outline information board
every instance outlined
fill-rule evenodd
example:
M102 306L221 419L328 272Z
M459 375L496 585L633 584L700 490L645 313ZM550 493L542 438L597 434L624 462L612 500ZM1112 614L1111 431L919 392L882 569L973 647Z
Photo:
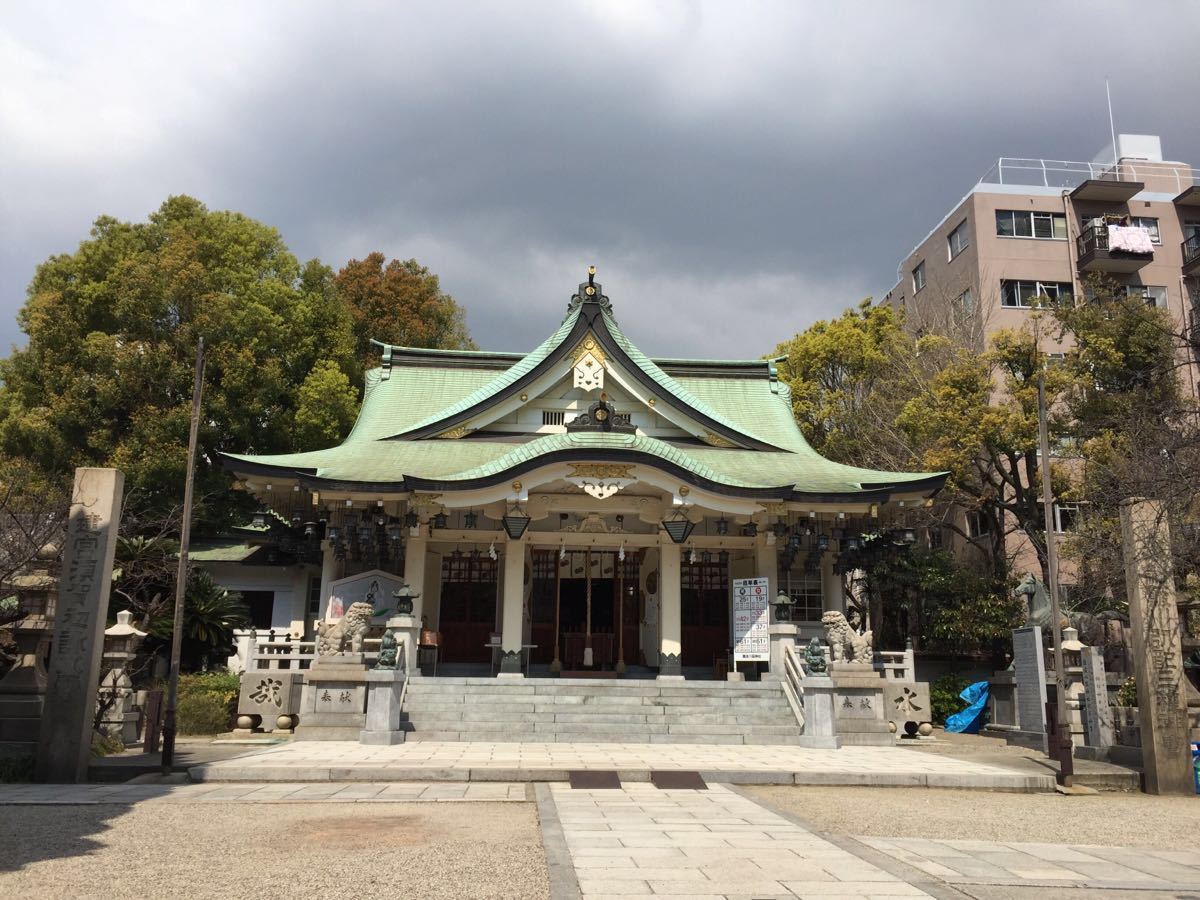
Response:
M733 609L734 661L769 661L769 583L767 578L735 579L733 583Z

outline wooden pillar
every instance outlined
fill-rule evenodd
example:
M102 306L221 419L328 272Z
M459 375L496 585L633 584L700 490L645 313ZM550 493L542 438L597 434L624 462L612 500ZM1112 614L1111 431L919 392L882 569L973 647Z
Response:
M660 545L660 566L659 570L661 595L660 628L659 678L682 678L681 635L681 547L668 539Z
M500 675L504 677L523 677L521 664L522 646L525 552L526 542L524 536L519 540L508 539L505 544L501 622L501 650Z
M427 607L425 595L426 580L426 556L428 544L428 540L423 531L419 536L408 536L405 551L404 579L415 595L419 595L414 601L413 615L416 622L420 625Z
M554 637L554 650L552 662L550 668L553 674L561 673L562 667L560 648L561 620L561 577L563 558L557 555L554 559L555 571L555 614Z

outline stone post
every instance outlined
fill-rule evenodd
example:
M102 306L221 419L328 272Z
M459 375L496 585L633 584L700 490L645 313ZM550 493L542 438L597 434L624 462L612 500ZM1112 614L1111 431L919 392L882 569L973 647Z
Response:
M359 743L366 745L392 745L404 742L406 734L400 729L401 701L406 676L404 671L373 669L366 672L368 694L366 711L365 728L360 732Z
M81 468L76 470L58 594L54 639L36 767L39 782L80 782L86 780L97 697L103 634L106 622L123 488L123 474L115 469Z
M795 649L798 626L790 623L777 623L769 626L770 654L768 678L773 681L778 681L786 678L784 658L788 648Z
M1085 698L1085 714L1086 742L1088 746L1100 749L1106 749L1112 745L1114 738L1114 726L1112 709L1109 703L1103 653L1100 648L1088 646L1082 649L1082 661Z
M525 559L525 536L518 540L507 539L505 547L502 600L500 677L524 677L522 669L522 651Z
M660 545L660 562L659 575L661 596L660 615L660 630L659 679L682 679L681 610L681 547L668 538Z
M1127 589L1140 722L1145 789L1150 794L1195 792L1189 750L1189 733L1177 603L1168 522L1160 502L1134 498L1122 502L1120 510Z
M323 620L328 614L328 606L332 582L337 580L337 562L332 542L326 540L321 543L322 551L322 560L321 577L318 613L317 622ZM315 637L318 630L316 622L310 622Z

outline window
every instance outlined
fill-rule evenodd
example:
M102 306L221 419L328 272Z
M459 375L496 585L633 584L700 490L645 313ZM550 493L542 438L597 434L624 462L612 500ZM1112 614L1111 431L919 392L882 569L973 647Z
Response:
M967 512L966 521L968 536L974 538L991 533L992 529L992 522L991 518L985 511L979 510L971 510Z
M954 316L957 321L964 321L974 315L975 309L975 304L972 292L970 287L955 298L953 312Z
M1060 503L1056 502L1054 509L1054 528L1056 533L1062 533L1075 530L1080 510L1080 503Z
M1161 286L1128 285L1125 289L1127 297L1141 297L1147 306L1151 306L1163 309L1167 308L1167 287Z
M927 545L930 550L940 550L944 545L944 537L942 528L938 526L927 528Z
M1130 217L1130 226L1145 228L1149 232L1151 240L1153 244L1161 244L1159 225L1159 219L1152 217Z
M272 626L274 591L259 591L241 591L242 600L248 610L251 626L257 630L269 630Z
M543 410L542 415L542 425L556 425L560 426L564 424L565 414L563 411L553 411Z
M787 594L795 603L792 612L793 621L808 622L819 622L824 612L822 580L820 574L788 572L780 573L780 584Z
M1028 211L996 210L996 232L998 236L1058 240L1065 240L1067 236L1066 214L1059 213Z
M1020 308L1027 308L1050 305L1071 295L1073 289L1071 283L1015 280L1001 280L1001 298L1003 307Z
M1046 355L1046 366L1049 368L1063 365L1065 363L1066 357L1064 352L1048 352Z
M912 271L912 277L914 293L918 292L926 285L925 268L925 264L922 260Z
M310 576L308 590L308 606L309 614L313 616L318 616L320 612L321 589L321 580L320 576Z
M952 260L960 253L969 246L967 220L963 220L947 237L948 253L948 259Z

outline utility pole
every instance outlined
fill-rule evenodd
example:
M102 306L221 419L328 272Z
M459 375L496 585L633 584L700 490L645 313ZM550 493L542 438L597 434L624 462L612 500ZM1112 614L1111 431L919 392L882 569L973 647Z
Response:
M161 769L164 775L170 774L173 766L176 730L176 711L181 659L181 649L187 580L195 469L205 361L203 337L199 337L197 345L190 425L184 499L174 613L169 676L164 718Z
M1060 765L1059 783L1068 788L1073 780L1073 749L1066 712L1066 678L1063 658L1061 616L1058 577L1058 556L1054 533L1054 500L1052 485L1045 390L1045 365L1039 361L1038 382L1038 418L1045 542L1051 605L1052 633L1056 687L1055 720L1049 739L1052 758L1057 757ZM1035 347L1035 352L1041 357L1040 347Z

